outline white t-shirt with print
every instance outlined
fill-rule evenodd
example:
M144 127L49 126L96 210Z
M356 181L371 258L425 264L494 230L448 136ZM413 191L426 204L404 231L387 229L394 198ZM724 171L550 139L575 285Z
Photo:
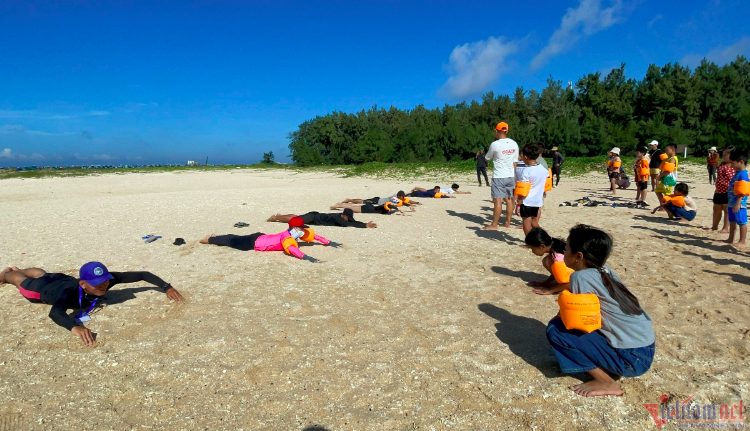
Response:
M523 170L521 181L530 183L530 191L527 197L522 202L525 206L532 207L542 207L543 205L545 184L548 176L548 171L542 166L538 164L534 165L528 166Z
M441 188L440 191L440 193L449 194L453 194L455 191L451 188Z
M494 166L492 178L513 178L515 174L513 164L518 161L519 148L517 144L514 140L507 138L495 140L490 146L485 156L486 160L493 160Z

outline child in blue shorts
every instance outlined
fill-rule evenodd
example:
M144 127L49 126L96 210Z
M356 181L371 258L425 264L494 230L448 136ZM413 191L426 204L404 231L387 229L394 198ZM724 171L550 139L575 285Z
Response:
M746 244L747 226L748 218L747 211L748 189L750 186L750 180L746 167L748 155L739 149L736 149L731 152L729 157L735 173L730 181L728 189L728 218L730 223L729 238L724 242L739 247L744 247ZM736 230L739 230L739 242L733 243Z

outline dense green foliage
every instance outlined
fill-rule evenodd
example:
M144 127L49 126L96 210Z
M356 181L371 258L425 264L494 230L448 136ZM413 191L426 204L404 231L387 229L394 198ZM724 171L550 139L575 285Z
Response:
M479 145L486 146L494 140L493 128L501 120L509 123L509 136L522 145L538 140L549 148L557 145L565 156L593 156L603 154L614 146L620 146L626 155L638 145L657 138L660 142L687 145L697 154L703 154L708 147L731 145L746 149L750 146L750 63L743 56L722 67L704 60L694 71L675 63L659 67L651 65L641 81L625 78L625 64L602 77L600 73L589 74L575 83L575 91L550 78L541 93L517 88L513 96L488 93L479 100L430 110L421 105L407 111L392 107L388 110L376 107L353 114L334 112L305 122L289 135L292 161L299 166L360 164L368 162L403 162L412 163L458 161L472 159Z

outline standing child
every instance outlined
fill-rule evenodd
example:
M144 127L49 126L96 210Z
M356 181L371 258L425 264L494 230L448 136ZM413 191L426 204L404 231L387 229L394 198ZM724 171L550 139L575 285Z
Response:
M475 156L478 182L480 187L482 186L482 180L481 175L483 175L485 184L489 187L490 185L488 180L487 171L488 162L485 158L484 153L484 147L480 146Z
M547 328L547 336L563 372L570 374L587 372L594 380L570 387L576 394L587 397L613 395L618 396L623 394L622 388L611 376L634 377L643 375L652 365L655 349L652 321L637 299L609 267L605 264L612 250L613 242L608 234L598 229L583 225L577 225L570 230L564 257L565 264L575 271L570 277L569 289L574 294L592 293L598 298L601 316L599 329L587 333L581 330L569 329L560 316L552 319Z
M707 161L707 165L709 177L709 184L713 185L717 179L717 166L719 163L721 158L718 153L716 147L711 147L708 152Z
M713 219L712 230L717 230L723 214L724 220L722 228L719 233L729 233L728 204L728 190L730 182L735 173L729 158L731 153L735 148L731 146L723 150L722 155L722 163L718 166L715 184L715 192L713 198L714 207L713 212Z
M647 206L646 199L648 188L648 183L650 171L647 155L648 151L646 147L639 147L636 151L636 160L634 168L636 187L636 207L643 207Z
M748 155L737 148L730 153L730 159L735 173L729 184L728 191L728 216L730 222L729 237L725 242L738 247L745 247L746 243L747 227L748 218L747 213L747 201L750 194L750 180L746 167ZM733 243L736 230L739 230L739 242Z
M620 154L620 150L617 146L608 153L609 159L607 163L607 170L610 183L610 188L613 196L616 195L617 182L618 182L620 174L621 163Z
M656 212L659 208L663 208L668 214L669 219L685 223L692 221L697 214L697 205L693 199L688 196L689 190L689 186L685 183L678 183L675 187L672 196L664 196L664 202L658 207L653 210L652 214Z
M677 182L677 177L678 161L676 155L676 144L669 144L666 147L663 159L659 166L660 172L658 179L658 184L655 190L655 193L660 203L663 202L664 195L671 195Z
M539 152L538 147L533 144L527 144L522 151L523 160L527 167L523 170L521 182L517 183L515 192L518 197L518 201L520 205L519 211L522 219L524 234L528 234L533 227L539 227L538 221L539 209L543 206L544 192L545 185L548 175L548 170L536 162Z
M528 285L539 288L533 290L534 294L547 295L557 293L567 288L570 275L573 271L565 265L564 260L565 242L556 238L552 238L543 228L534 228L525 236L525 247L531 250L535 255L540 256L546 255L542 262L543 266L552 274L544 282L530 282Z

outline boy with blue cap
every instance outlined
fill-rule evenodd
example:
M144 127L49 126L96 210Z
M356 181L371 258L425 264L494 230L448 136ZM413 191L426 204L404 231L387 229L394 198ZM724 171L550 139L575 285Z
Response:
M84 345L93 345L94 339L92 332L83 326L83 322L91 320L89 314L96 305L100 297L117 284L145 281L157 286L173 301L180 302L184 299L175 288L157 276L149 272L110 272L101 262L88 262L80 268L78 279L64 274L47 272L39 268L20 269L16 267L10 267L0 271L0 284L6 283L16 285L21 295L31 302L48 304L52 305L49 316L55 323L67 329L80 338ZM66 310L78 308L79 312L73 318L67 314Z

